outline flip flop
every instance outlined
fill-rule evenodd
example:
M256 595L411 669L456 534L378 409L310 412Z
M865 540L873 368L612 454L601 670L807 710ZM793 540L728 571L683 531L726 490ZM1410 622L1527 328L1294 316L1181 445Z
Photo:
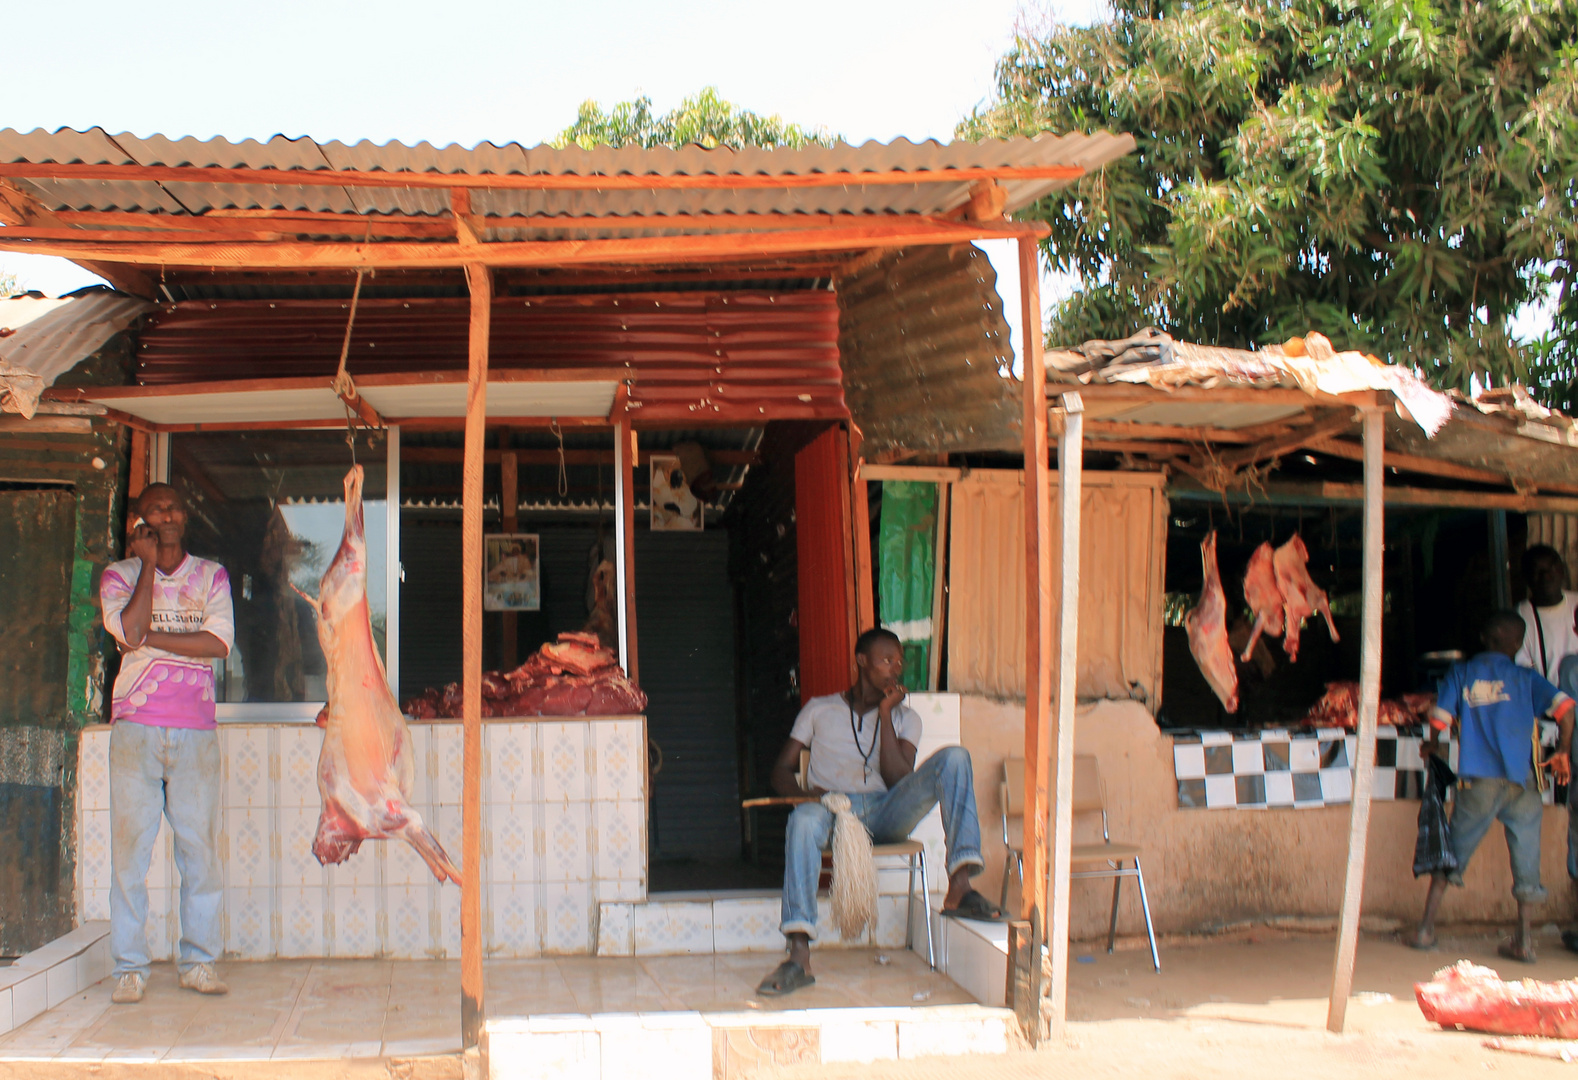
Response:
M815 984L815 978L804 970L802 966L791 960L785 960L761 982L756 992L762 996L777 997L785 996L799 989Z
M964 897L956 908L942 910L941 914L945 917L987 922L1000 923L1010 921L1007 913L1001 908L991 902L976 890L971 889Z
M1527 964L1535 964L1538 960L1533 950L1525 950L1511 938L1500 943L1497 949L1498 955L1508 959Z

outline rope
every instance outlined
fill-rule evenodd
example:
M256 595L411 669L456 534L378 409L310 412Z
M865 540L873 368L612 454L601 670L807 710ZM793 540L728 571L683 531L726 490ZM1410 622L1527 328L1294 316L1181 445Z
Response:
M848 795L831 791L822 796L821 803L835 816L832 842L833 866L831 900L833 922L845 940L858 938L869 924L874 929L876 922L877 876L870 834L854 812Z
M346 442L351 454L353 466L356 462L355 439L356 415L349 402L358 396L354 382L347 370L348 355L365 269L358 267L349 314L336 374L331 381L331 388L341 399L345 409L347 422Z
M564 436L556 417L552 417L549 430L558 438L558 495L562 498L566 498L568 489L565 453Z

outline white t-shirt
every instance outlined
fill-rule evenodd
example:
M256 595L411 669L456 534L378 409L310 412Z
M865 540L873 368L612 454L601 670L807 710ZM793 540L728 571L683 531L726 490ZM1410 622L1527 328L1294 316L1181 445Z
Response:
M1515 659L1518 665L1538 670L1552 685L1557 685L1560 661L1565 657L1578 652L1578 633L1574 629L1574 614L1578 604L1578 591L1564 591L1560 604L1538 609L1538 621L1531 601L1525 600L1518 605L1517 612L1525 621L1526 627L1524 642ZM1541 667L1542 652L1540 635L1543 630L1544 642L1544 668Z
M851 793L881 793L888 789L880 773L880 710L874 707L862 716L856 715L842 693L812 698L799 712L789 737L810 748L808 779L811 786L832 792ZM922 721L918 714L902 701L892 712L894 731L900 739L918 747L922 733Z

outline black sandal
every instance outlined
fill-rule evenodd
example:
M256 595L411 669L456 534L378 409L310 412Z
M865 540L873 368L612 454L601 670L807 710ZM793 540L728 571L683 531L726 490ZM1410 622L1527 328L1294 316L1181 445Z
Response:
M799 989L814 985L816 980L797 961L785 960L756 988L759 995L770 997L779 997L788 995Z
M958 918L976 921L999 923L1010 921L1007 913L1001 908L991 902L976 890L971 889L963 898L957 907L952 909L943 909L941 913L944 917Z

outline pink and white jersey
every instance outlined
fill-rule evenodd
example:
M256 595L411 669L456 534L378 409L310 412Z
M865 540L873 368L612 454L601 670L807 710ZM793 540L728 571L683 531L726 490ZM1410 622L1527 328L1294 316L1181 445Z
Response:
M213 669L207 660L182 656L152 647L127 648L121 617L142 571L141 561L134 558L112 564L103 573L100 590L105 627L123 647L122 660L113 693L111 719L155 726L207 729L215 727L216 699ZM234 646L234 620L228 573L220 564L189 555L171 575L158 570L153 584L151 630L171 632L207 631L222 641L228 650Z

